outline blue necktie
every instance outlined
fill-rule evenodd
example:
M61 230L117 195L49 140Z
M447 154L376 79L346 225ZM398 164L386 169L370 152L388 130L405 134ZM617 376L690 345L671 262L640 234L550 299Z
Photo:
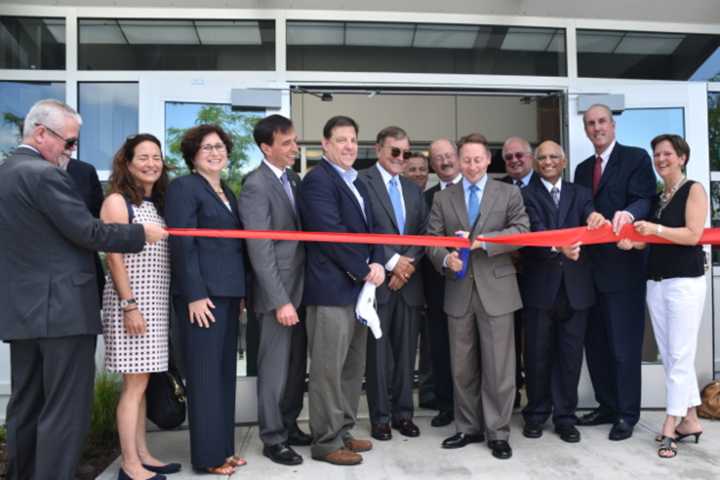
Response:
M477 194L480 190L478 186L473 184L469 188L470 193L468 201L468 214L469 226L471 230L475 224L476 220L479 215L480 205Z
M284 171L281 177L282 186L286 193L294 210L295 210L295 202L291 186L289 180L288 176L287 171Z
M389 183L388 191L391 202L395 216L396 221L398 229L400 234L404 234L405 218L402 207L402 202L399 190L397 184L397 178L392 178Z

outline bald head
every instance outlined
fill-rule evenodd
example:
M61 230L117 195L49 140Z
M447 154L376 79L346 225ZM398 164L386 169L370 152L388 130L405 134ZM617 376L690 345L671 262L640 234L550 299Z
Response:
M553 184L555 184L561 177L566 164L566 156L561 146L555 142L549 140L541 143L535 150L535 163L537 173L544 179Z
M448 182L453 180L459 174L459 162L455 145L449 140L444 138L433 141L430 147L430 163L433 170L443 182Z

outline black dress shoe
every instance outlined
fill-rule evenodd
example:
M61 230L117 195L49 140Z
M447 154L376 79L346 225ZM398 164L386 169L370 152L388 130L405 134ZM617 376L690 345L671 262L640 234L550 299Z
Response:
M485 438L483 434L465 434L460 432L446 439L442 443L442 448L448 449L461 448L469 444L474 443L479 443L484 442Z
M488 446L491 450L494 457L500 459L508 459L512 457L512 450L508 442L504 440L492 440L488 442Z
M382 441L386 441L392 439L392 435L389 423L379 423L371 425L371 436L376 439Z
M419 428L415 425L411 419L400 419L400 420L392 422L392 427L400 432L403 436L410 437L417 437L421 434Z
M452 410L440 410L436 416L432 418L431 422L431 426L436 427L440 427L448 425L454 421L454 415Z
M524 436L528 438L535 439L542 437L543 433L543 427L541 424L531 423L525 423L522 432Z
M555 432L559 435L561 440L568 443L576 443L580 442L581 437L580 433L576 427L572 425L559 425L555 427Z
M577 426L594 426L604 424L614 424L617 420L615 416L603 409L597 408L582 416L578 419Z
M634 427L630 425L621 419L614 424L610 431L609 436L609 440L615 441L619 441L627 439L632 436Z
M295 446L307 446L311 445L312 441L312 437L308 434L299 429L297 426L293 429L288 429L288 437L287 441L288 445Z
M275 445L267 446L267 445L263 447L263 455L267 457L274 462L279 464L291 466L301 464L303 461L302 457L293 450L288 444L283 442Z
M147 470L152 472L166 475L176 473L181 470L181 464L177 463L170 463L160 466L155 466L147 465L143 464L143 467Z

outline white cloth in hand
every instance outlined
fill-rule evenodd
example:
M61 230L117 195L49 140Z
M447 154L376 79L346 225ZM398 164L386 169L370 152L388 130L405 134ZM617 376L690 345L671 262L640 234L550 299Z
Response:
M379 318L375 308L376 292L376 286L370 282L366 282L361 291L357 302L355 311L358 321L369 328L376 339L382 338L382 332Z

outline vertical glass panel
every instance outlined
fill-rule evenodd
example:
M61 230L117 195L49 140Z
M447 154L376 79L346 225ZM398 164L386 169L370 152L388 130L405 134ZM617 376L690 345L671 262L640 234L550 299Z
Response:
M23 121L25 116L34 103L43 99L56 99L65 102L65 84L61 82L0 82L0 160L4 158L21 142Z
M0 16L0 69L57 69L61 70L65 68L65 20L60 18L22 17Z
M405 23L288 21L287 26L287 64L289 70L386 72L562 76L566 74L565 41L565 30L555 28Z
M579 77L673 80L708 80L720 72L720 58L717 53L720 42L720 35L618 31L578 29L577 34L578 64L578 73Z
M78 155L80 160L93 164L98 171L107 171L111 170L112 157L128 136L138 133L138 83L79 83L79 112L84 120L81 128Z
M79 69L88 70L275 70L275 26L273 20L152 20L130 19L79 19Z

